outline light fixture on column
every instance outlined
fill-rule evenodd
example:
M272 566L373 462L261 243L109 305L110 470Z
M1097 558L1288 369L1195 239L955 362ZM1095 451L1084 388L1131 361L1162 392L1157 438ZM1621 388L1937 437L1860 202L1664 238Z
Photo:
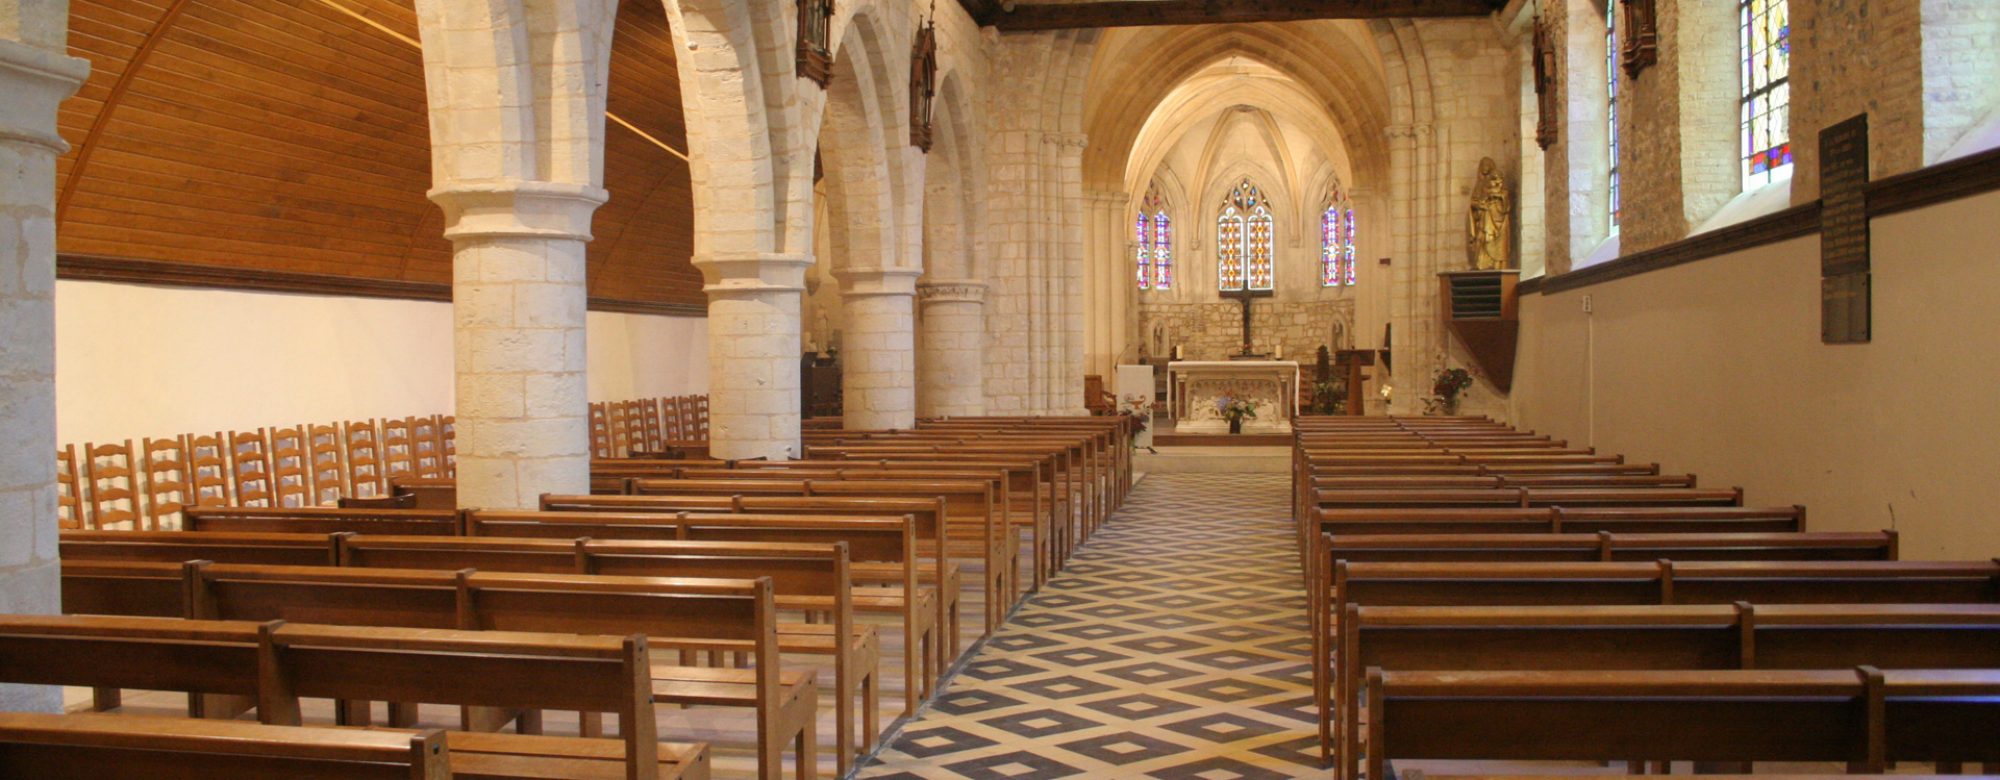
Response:
M937 47L935 21L935 0L932 1L929 19L917 29L912 51L910 92L911 108L911 143L928 154L933 144L933 120L937 70Z

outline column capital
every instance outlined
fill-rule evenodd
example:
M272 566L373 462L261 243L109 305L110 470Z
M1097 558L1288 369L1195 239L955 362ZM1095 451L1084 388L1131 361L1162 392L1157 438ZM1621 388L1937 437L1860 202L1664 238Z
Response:
M43 147L58 155L67 153L71 148L55 129L55 118L58 105L74 93L87 77L90 69L89 60L56 53L10 40L0 40L0 102L9 108L0 114L0 141Z
M786 292L803 293L805 289L805 273L816 261L811 254L752 252L713 252L694 256L691 263L703 273L705 281L704 291L712 297L739 297L757 294Z
M917 296L921 303L956 302L983 303L988 287L985 282L974 280L941 280L917 285Z
M515 180L452 183L433 188L426 196L440 206L444 215L444 236L453 240L484 238L525 238L587 241L591 239L591 221L596 209L608 199L608 193L601 188L576 184Z
M915 293L916 281L923 273L920 269L875 267L871 268L846 268L833 270L833 274L842 284L842 295L847 298L862 296L909 296Z

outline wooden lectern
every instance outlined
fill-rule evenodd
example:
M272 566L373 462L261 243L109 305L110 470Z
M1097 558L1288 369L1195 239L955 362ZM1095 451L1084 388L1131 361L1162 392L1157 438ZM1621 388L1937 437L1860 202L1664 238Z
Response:
M1347 386L1346 414L1350 416L1363 416L1363 387L1366 377L1362 372L1362 368L1375 365L1376 350L1339 350L1336 354L1336 365L1345 366Z

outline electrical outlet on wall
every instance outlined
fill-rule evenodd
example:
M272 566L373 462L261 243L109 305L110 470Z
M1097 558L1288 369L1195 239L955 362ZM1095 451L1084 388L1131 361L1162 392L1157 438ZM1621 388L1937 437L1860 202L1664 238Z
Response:
M1587 293L1586 295L1582 296L1582 311L1585 313L1592 313L1594 310L1594 304L1593 297Z

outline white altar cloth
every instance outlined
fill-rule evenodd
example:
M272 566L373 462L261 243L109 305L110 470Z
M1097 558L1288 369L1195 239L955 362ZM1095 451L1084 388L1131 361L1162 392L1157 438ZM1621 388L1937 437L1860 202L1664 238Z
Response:
M1297 397L1301 369L1296 361L1243 360L1239 361L1177 361L1169 364L1168 406L1175 419L1177 433L1227 433L1228 423L1215 408L1215 400L1222 395L1231 394L1257 404L1257 418L1244 420L1244 431L1258 433L1289 433L1292 419L1298 414Z

